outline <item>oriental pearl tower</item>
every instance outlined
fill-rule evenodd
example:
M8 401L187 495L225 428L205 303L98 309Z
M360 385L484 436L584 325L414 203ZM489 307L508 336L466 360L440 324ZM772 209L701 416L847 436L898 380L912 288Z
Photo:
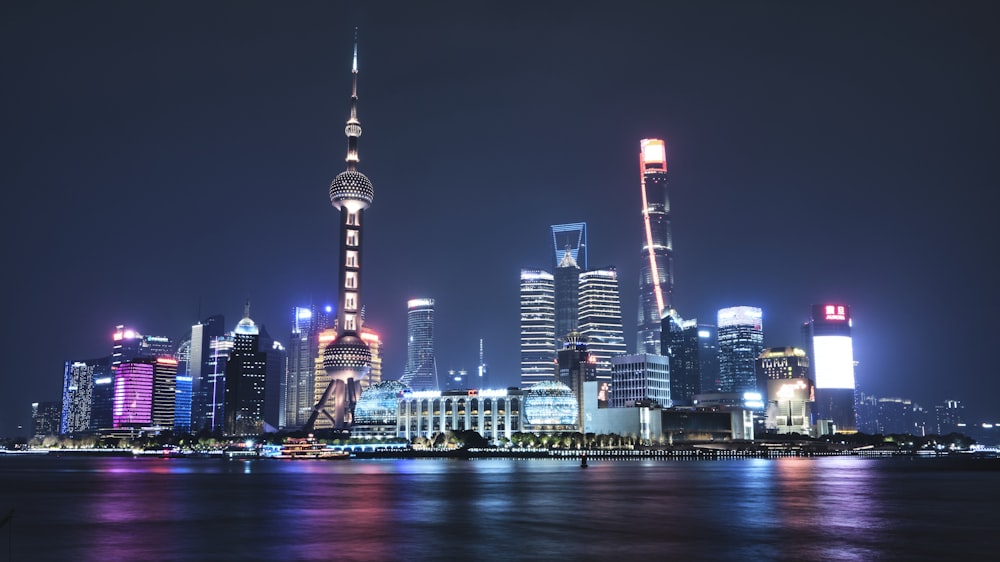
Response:
M353 80L350 113L344 131L348 139L346 170L337 175L330 185L329 194L332 206L340 212L339 277L337 316L337 338L323 350L323 366L330 379L330 383L314 407L303 430L312 431L320 415L338 430L349 430L353 421L353 411L360 392L359 382L370 372L372 358L369 345L358 336L362 321L360 293L363 220L364 212L373 202L374 193L372 182L356 168L359 161L357 144L362 131L357 115L357 78L358 74L357 33L356 28L352 69Z

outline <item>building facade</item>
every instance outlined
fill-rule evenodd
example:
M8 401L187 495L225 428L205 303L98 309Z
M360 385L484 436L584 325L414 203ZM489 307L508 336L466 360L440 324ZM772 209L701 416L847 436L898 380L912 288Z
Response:
M163 430L173 430L175 423L175 414L177 395L176 387L177 379L178 362L175 358L168 356L161 356L152 360L154 368L153 380L152 425Z
M413 390L440 390L440 385L437 375L434 341L434 298L415 298L407 301L407 362L401 382Z
M821 304L812 306L812 319L803 327L807 351L811 361L816 387L816 413L819 419L832 420L838 432L853 432L857 430L857 418L855 400L855 382L853 348L851 330L853 322L849 306L841 304Z
M516 389L498 390L483 389L462 391L417 391L405 393L399 401L397 420L397 435L411 440L415 437L431 437L437 433L472 430L494 443L503 438L510 439L513 433L522 431L522 411L523 391Z
M616 408L635 407L639 405L649 405L650 401L654 404L664 408L672 407L670 376L670 359L665 356L653 354L618 355L611 359L612 366L611 393L611 407Z
M762 310L756 307L738 306L718 310L717 332L718 342L720 391L725 393L757 392L759 387L756 375L756 362L763 350Z
M237 325L233 334L233 345L226 367L224 417L225 421L224 432L229 435L247 435L263 433L266 395L267 354L260 351L260 330L249 316L249 303L245 307L244 316Z
M598 380L611 381L611 358L626 353L626 347L622 326L621 303L617 271L611 267L584 272L580 274L580 286L578 332L587 340L588 350L596 362L596 375Z
M555 332L554 275L540 270L522 269L520 275L520 351L521 387L526 388L543 380L551 380L555 370L556 349L554 344Z
M670 361L670 377L671 399L675 406L692 406L693 397L701 392L701 343L699 337L699 327L696 319L685 320L671 310L664 318L661 330L661 348Z
M152 422L152 415L155 360L150 358L138 358L124 361L113 367L114 375L114 391L112 421L112 427L116 429L123 428L139 428L151 426Z

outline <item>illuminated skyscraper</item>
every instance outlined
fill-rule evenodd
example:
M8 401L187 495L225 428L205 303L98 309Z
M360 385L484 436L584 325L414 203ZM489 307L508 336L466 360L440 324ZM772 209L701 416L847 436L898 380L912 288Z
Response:
M62 406L61 402L56 401L32 402L32 420L33 426L32 433L35 438L40 439L46 436L60 433L61 418Z
M645 401L652 401L665 408L672 406L671 394L669 357L653 354L638 354L636 355L619 355L612 359L611 407L617 408L634 407Z
M138 428L150 426L152 422L152 415L154 376L154 360L147 358L139 358L131 360L123 361L114 367L113 428Z
M520 275L520 343L521 387L527 388L540 381L553 379L555 371L556 350L555 345L555 315L554 278L552 274L540 270L522 269Z
M233 346L226 366L225 393L225 432L230 435L245 435L262 433L264 428L266 371L267 367L267 353L260 351L260 330L249 316L249 301L244 308L244 316L237 325L233 335Z
M212 343L224 335L224 316L215 314L192 326L188 372L192 378L191 417L192 432L196 432L211 425L212 413L211 407L213 395L214 380L213 376L216 365L212 350Z
M672 310L664 317L661 332L661 351L669 358L670 396L674 405L691 406L695 395L701 393L701 373L699 327L696 319L685 320Z
M640 274L637 345L637 353L642 354L646 353L659 354L661 342L661 321L664 314L672 308L673 274L673 260L667 173L667 164L664 141L659 139L641 139L639 155L644 236Z
M763 350L762 309L756 307L738 306L718 310L718 341L720 384L722 393L753 392L758 388L756 377L756 361Z
M62 412L59 432L65 434L69 434L89 431L91 427L91 413L92 395L98 360L89 360L87 361L67 361L65 365L63 383Z
M596 376L599 381L611 381L611 357L627 353L623 334L620 296L617 272L613 267L582 272L580 276L580 285L578 331L586 340L590 355L596 358Z
M361 311L362 237L364 212L373 202L374 193L371 181L358 170L358 140L362 133L357 111L358 44L355 36L352 70L352 89L350 115L345 126L345 133L348 138L347 167L331 183L329 191L331 203L340 213L339 283L338 287L337 324L338 336L324 351L324 366L331 379L304 427L307 431L312 429L318 416L323 415L339 430L349 429L352 423L354 406L360 393L358 382L367 376L371 367L371 352L369 346L358 335L361 325Z
M90 431L97 431L103 429L109 429L113 427L113 415L114 381L113 374L110 364L110 357L100 358L100 375L95 368L94 382L91 399Z
M322 351L319 341L319 334L330 326L329 317L332 307L320 308L312 304L310 307L294 307L292 314L292 327L289 339L285 380L282 391L282 416L279 420L279 428L301 428L307 421L316 402L315 391L315 363Z
M838 304L821 304L812 306L812 319L803 329L815 379L816 393L816 413L819 419L832 420L838 432L854 432L857 428L853 347L851 334L852 320L849 306Z
M154 370L153 381L152 422L154 426L168 430L173 430L175 423L175 411L177 396L177 373L178 361L171 357L158 357L153 360Z
M720 392L718 343L717 326L710 324L698 324L699 355L701 383L701 393L715 393Z
M567 335L577 331L578 327L579 307L579 283L580 269L574 259L571 249L567 248L559 252L561 256L554 273L555 338L553 344L556 349L561 349Z
M804 349L792 347L776 347L764 350L758 358L756 363L757 377L758 381L800 378L812 378L809 366L809 359Z
M439 382L437 378L434 345L434 298L417 298L407 301L407 362L401 382L413 390L439 390Z
M585 418L584 382L596 381L596 357L592 361L588 348L586 339L576 331L566 335L564 343L557 353L558 369L556 375L556 380L570 388L577 400L578 410L577 416L582 429Z

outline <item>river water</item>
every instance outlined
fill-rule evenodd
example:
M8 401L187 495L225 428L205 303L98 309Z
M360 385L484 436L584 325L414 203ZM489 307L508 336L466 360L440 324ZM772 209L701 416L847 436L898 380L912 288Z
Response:
M0 455L0 518L14 508L13 522L0 530L0 561L268 560L742 560L1000 560L1000 473L993 464L935 459L868 459L848 457L675 461L660 460L594 461L584 470L574 460L440 459L313 461L126 458L81 458Z

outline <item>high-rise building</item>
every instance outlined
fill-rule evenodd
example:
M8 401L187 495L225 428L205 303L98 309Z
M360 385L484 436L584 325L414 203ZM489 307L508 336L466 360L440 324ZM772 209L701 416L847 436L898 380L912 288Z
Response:
M694 395L701 393L701 371L699 327L696 319L685 320L672 310L664 317L661 332L661 350L669 358L671 399L675 406L689 406L693 404Z
M820 304L812 306L812 318L803 328L806 339L806 348L810 358L816 386L816 413L820 420L832 420L838 432L853 432L857 430L857 419L855 401L855 382L853 348L851 330L853 324L849 306L840 304Z
M61 418L62 410L62 403L57 401L32 402L32 420L33 426L32 433L34 438L39 439L49 435L55 435L60 433Z
M175 412L177 395L176 388L178 361L172 357L156 357L153 361L154 366L152 410L152 425L159 428L173 430L175 423Z
M376 383L381 382L382 378L382 369L383 345L380 334L370 327L363 325L359 333L360 337L369 347L371 354L371 366L367 377L361 379L360 384L361 392Z
M116 366L123 362L142 356L140 352L142 341L142 336L136 331L123 325L117 325L112 336L113 345L112 349L111 362L112 367Z
M114 387L114 378L112 369L110 365L110 356L100 359L100 373L95 369L94 381L91 398L90 431L94 432L104 429L109 429L113 427Z
M331 183L329 191L331 203L339 213L340 227L337 337L324 351L324 366L331 379L304 426L307 431L313 428L316 420L321 414L332 422L334 429L347 431L353 422L354 407L360 394L359 382L368 376L371 366L371 347L359 337L358 332L361 328L362 237L364 212L373 203L374 193L372 182L356 168L359 162L358 140L362 133L357 111L358 44L355 36L352 70L352 89L350 113L345 129L348 140L346 167Z
M265 394L264 401L264 413L265 431L270 431L278 427L281 410L281 402L282 386L287 372L287 352L284 346L270 335L265 326L262 323L259 327L258 351L264 354L266 362L264 390Z
M521 388L527 388L540 381L552 379L555 369L556 351L554 343L555 333L554 276L544 270L522 269L520 275L520 346Z
M182 432L186 433L191 431L191 405L193 377L187 375L178 375L176 378L176 391L174 417L174 430L177 432Z
M596 358L596 375L598 380L607 381L611 380L611 358L617 355L624 355L626 351L622 325L621 304L617 271L612 267L584 272L580 274L580 285L578 331L586 338L590 354Z
M721 392L721 384L719 378L719 361L717 327L711 324L698 324L699 355L701 379L701 393L716 393Z
M670 382L670 366L668 357L654 354L639 354L635 355L620 355L612 358L611 399L611 407L616 408L633 407L651 401L665 408L672 406Z
M580 269L572 256L571 252L568 248L563 250L562 257L558 263L553 278L553 284L555 315L555 340L553 344L556 349L562 349L560 342L564 342L567 335L577 331L579 316L579 283Z
M154 377L154 359L146 358L137 358L130 360L126 360L113 367L114 375L114 382L113 415L112 424L114 428L140 428L152 425L152 416Z
M596 381L596 358L592 359L588 349L586 339L576 331L566 336L564 344L557 354L558 369L555 374L555 379L570 388L577 400L578 410L577 418L582 430L585 417L584 382Z
M315 362L322 354L318 335L329 327L332 307L320 308L312 304L310 307L294 307L292 315L292 327L289 339L287 365L283 395L283 419L279 419L279 428L300 428L306 423L316 402L315 391Z
M413 390L440 390L439 383L437 379L436 362L434 347L434 298L414 298L407 301L407 362L401 382Z
M557 267L559 263L565 259L565 253L569 252L571 260L584 270L588 269L587 250L587 227L586 222L551 225L553 242L554 258L553 265Z
M789 378L784 376L787 372L781 372L782 378L769 378L764 383L767 395L766 411L764 425L767 430L780 434L796 433L808 436L813 435L813 406L815 399L813 382L809 378L801 376Z
M233 335L233 345L225 370L225 403L224 408L225 432L230 435L246 435L262 433L264 428L265 394L267 363L267 354L260 351L260 330L249 316L249 301L244 307L244 316L237 325Z
M224 430L225 422L225 400L226 376L229 358L234 346L234 337L232 333L226 333L212 339L209 343L209 363L206 367L207 390L206 395L207 401L206 428L212 432Z
M215 386L214 373L217 367L212 347L214 342L225 335L224 320L223 315L214 315L192 326L188 373L192 378L192 386L191 423L193 433L206 428L211 429L213 417L212 403Z
M637 353L660 354L661 336L661 321L664 314L672 308L673 276L673 258L668 187L667 164L664 141L660 139L641 139L639 157L644 235L640 273L640 282L638 316Z
M107 356L96 359L88 359L84 361L67 361L63 374L63 388L62 411L59 426L60 433L75 433L93 431L94 387L97 380L103 381L111 374L110 360Z
M758 387L756 376L756 361L763 350L762 311L759 307L737 306L719 310L717 315L720 386L723 393L757 392Z
M947 400L942 404L935 406L935 425L934 429L938 435L946 435L953 432L962 433L966 426L964 410L964 406L959 400Z

